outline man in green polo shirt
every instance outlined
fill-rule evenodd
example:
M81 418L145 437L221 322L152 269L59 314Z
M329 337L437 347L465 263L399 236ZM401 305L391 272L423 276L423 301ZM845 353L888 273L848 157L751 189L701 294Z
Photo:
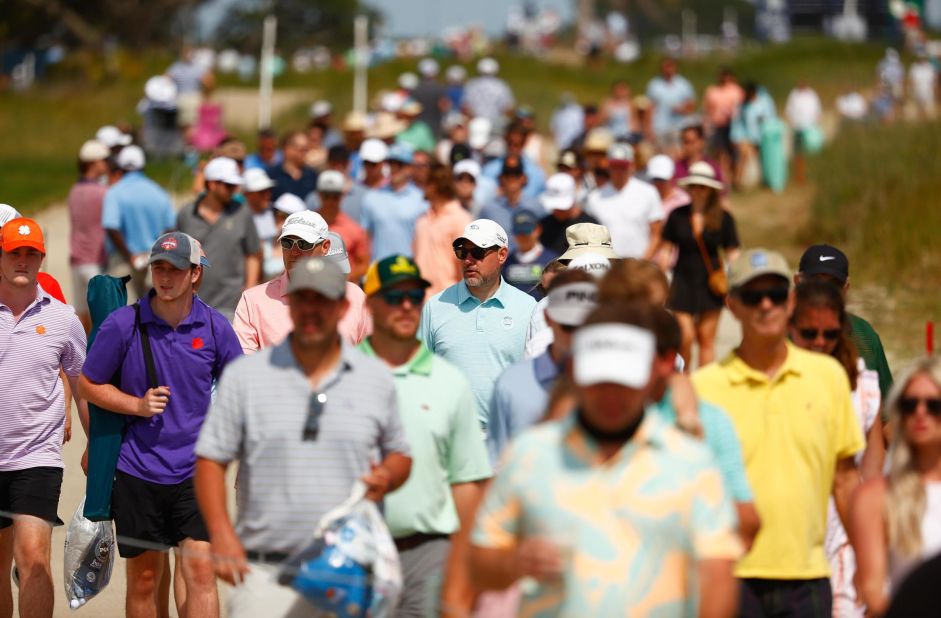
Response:
M420 617L430 614L437 589L433 582L444 572L442 603L450 607L467 607L472 595L460 550L451 552L452 538L469 532L484 483L492 474L485 445L479 430L475 398L466 379L458 369L433 353L416 337L428 282L422 278L417 265L407 256L393 255L373 264L367 272L364 286L374 325L373 334L359 345L361 350L384 361L394 373L398 403L415 464L407 483L385 498L385 517L400 553L404 579L403 592L395 613L397 617ZM467 546L456 542L455 547Z

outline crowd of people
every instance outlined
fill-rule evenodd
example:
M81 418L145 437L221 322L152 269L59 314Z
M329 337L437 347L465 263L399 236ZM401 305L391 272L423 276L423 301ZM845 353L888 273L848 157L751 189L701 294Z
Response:
M774 250L742 246L733 212L737 163L752 143L739 138L774 112L774 101L755 86L740 87L729 70L699 98L669 58L641 99L620 81L600 107L567 103L552 120L553 139L543 136L489 57L457 91L439 78L438 63L428 58L368 117L352 112L336 127L330 103L315 102L306 129L259 132L256 153L225 137L194 174L194 196L180 206L146 174L148 153L120 128L105 126L78 151L78 180L69 193L71 296L41 269L47 252L42 228L7 205L0 206L0 366L7 381L7 421L0 425L0 574L16 566L20 616L52 616L51 523L56 522L74 399L89 445L81 463L93 488L104 493L127 566L126 615L167 616L170 588L180 616L219 616L218 579L233 585L228 616L307 616L313 611L303 596L276 581L279 567L359 480L382 509L399 554L405 583L395 616L908 616L933 612L928 596L941 545L941 368L934 357L920 360L893 382L879 335L865 319L848 311L850 260L836 246L808 246L795 270ZM820 114L819 98L801 83L787 105L798 151ZM726 357L716 359L716 337L723 307L741 325L742 339ZM238 463L234 521L227 508L226 470ZM14 613L10 578L0 577L0 617ZM116 443L99 440L107 412L120 418Z

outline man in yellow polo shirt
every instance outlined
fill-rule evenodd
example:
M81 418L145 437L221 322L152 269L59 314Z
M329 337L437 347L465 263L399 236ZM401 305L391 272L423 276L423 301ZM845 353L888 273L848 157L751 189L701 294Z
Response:
M832 492L841 519L846 520L850 494L859 482L853 456L866 445L852 407L849 381L843 368L831 357L799 349L786 340L787 325L795 304L789 284L791 274L785 259L775 252L759 249L746 252L731 265L729 280L732 290L727 305L742 326L743 338L740 346L723 360L704 367L692 377L700 397L726 409L734 424L742 445L747 475L753 489L762 527L750 551L736 564L735 575L742 580L740 616L790 616L830 618L832 602L827 561L823 548L828 498Z

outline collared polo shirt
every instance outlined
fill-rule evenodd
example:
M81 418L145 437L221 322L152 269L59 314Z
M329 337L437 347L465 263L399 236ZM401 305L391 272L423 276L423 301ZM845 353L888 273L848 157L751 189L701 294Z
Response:
M149 253L153 244L159 236L175 227L176 221L176 214L169 196L160 186L140 172L129 172L105 192L102 214L102 226L105 230L112 229L121 232L130 254Z
M559 370L548 350L535 358L521 361L508 367L500 376L495 385L490 413L487 444L492 462L496 462L512 440L525 429L537 423L544 417L550 393L559 374Z
M695 92L689 81L680 75L674 75L669 81L660 76L655 77L647 84L646 95L654 104L652 122L653 131L658 135L663 135L678 130L692 115L676 113L673 109L690 101L695 101Z
M285 193L291 193L304 200L312 192L316 190L317 179L318 175L314 169L306 166L302 167L300 177L296 179L287 172L282 161L278 164L267 168L267 175L276 183L272 190L272 202Z
M485 447L479 435L475 401L467 381L458 369L440 357L436 356L422 344L409 362L393 369L398 405L408 442L412 450L413 466L407 482L385 498L385 518L393 537L402 538L416 533L437 534L452 534L458 530L459 522L451 491L451 485L487 479L492 473ZM358 347L366 356L377 357L367 338Z
M104 241L105 234L101 224L104 198L107 188L95 181L83 179L77 182L70 190L67 201L70 223L69 245L70 249L69 262L71 266L90 265L104 265L107 260Z
M733 352L720 362L708 365L693 374L694 386L702 399L721 406L731 418L741 442L747 476L755 495L755 504L762 521L762 528L750 552L738 563L735 573L739 578L806 579L829 577L829 568L823 545L828 499L831 493L837 461L854 455L866 446L853 408L848 378L842 366L832 357L803 350L787 342L787 359L773 378L750 367Z
M643 257L650 243L650 225L665 218L660 195L652 185L637 178L631 178L626 185L619 190L609 183L591 193L588 198L587 212L610 231L614 251L621 257Z
M125 415L126 431L117 463L118 470L146 481L159 484L177 484L193 476L195 465L194 445L209 406L211 386L229 363L242 355L236 336L225 317L195 296L189 315L174 329L154 313L151 307L152 291L140 301L141 325L147 327L158 383L171 389L165 412L149 418ZM106 317L89 351L82 373L91 381L98 384L110 383L116 372L120 370L120 391L141 398L150 387L147 375L140 333L135 324L134 306L125 306Z
M471 542L480 547L511 550L527 537L538 536L562 546L566 572L561 587L542 586L536 597L523 597L520 616L694 616L698 607L697 562L710 559L735 560L741 553L734 511L710 452L704 445L682 434L656 415L648 412L634 436L611 459L604 460L595 442L577 426L574 416L537 426L517 437L503 458L501 472L494 478L479 512Z
M243 293L235 312L232 324L243 351L247 354L281 343L293 329L293 325L288 304L288 274L283 272L269 282L252 287ZM357 344L372 332L372 321L365 304L367 298L361 288L350 282L346 283L346 298L349 304L348 310L338 324L337 329L342 338L353 345Z
M753 502L753 495L745 471L740 442L730 418L722 409L706 401L699 400L698 413L703 430L703 439L712 452L725 484L733 501L743 503ZM672 401L671 391L667 390L662 399L651 407L672 426L676 424L677 416Z
M0 410L0 471L11 471L43 466L63 468L61 452L63 440L65 401L60 369L70 377L78 377L85 359L86 339L84 330L72 307L58 302L37 284L37 298L16 320L10 308L0 302L0 373L3 377L3 403Z
M373 260L378 261L395 254L411 256L416 221L429 209L421 190L410 182L400 190L396 190L391 187L369 190L363 198L361 215L362 225L372 240Z
M308 543L315 527L324 514L347 499L355 481L370 471L370 464L393 453L411 454L398 410L395 385L387 367L344 343L337 367L321 381L316 392L294 356L289 339L280 344L245 357L228 368L218 386L217 393L196 445L197 456L219 462L239 461L236 531L246 550L266 552L291 552ZM320 419L317 439L309 442L302 439L311 399L319 392L327 397Z
M463 280L431 298L423 308L419 333L421 338L430 349L461 369L469 381L476 398L481 426L486 430L494 385L501 372L522 357L527 330L535 305L532 297L511 286L502 280L495 294L483 302L474 297Z
M203 270L203 278L199 294L206 303L230 317L235 309L245 285L245 257L259 253L261 247L256 226L250 209L244 204L232 201L225 205L217 221L211 224L199 214L198 209L202 196L183 208L178 215L177 229L199 240L211 266Z
M453 242L462 235L465 227L472 221L471 215L455 200L446 203L438 212L431 208L416 221L413 245L414 251L414 259L420 270L423 278L431 283L428 292L429 296L440 292L461 280L462 276L462 265L453 252Z
M522 191L523 195L531 199L538 198L545 190L546 177L545 173L538 163L525 154L523 154L520 159L527 182ZM504 157L500 157L492 160L483 166L481 174L486 177L498 182L504 163ZM508 232L510 228L506 228Z

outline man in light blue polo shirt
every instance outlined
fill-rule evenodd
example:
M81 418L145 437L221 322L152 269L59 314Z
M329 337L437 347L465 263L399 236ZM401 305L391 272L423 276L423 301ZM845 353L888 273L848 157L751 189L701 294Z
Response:
M661 64L661 74L650 81L647 86L646 95L654 105L652 124L653 131L660 146L666 148L674 148L678 147L679 129L691 119L696 107L695 91L689 81L677 74L677 64L674 58L664 58Z
M496 379L505 368L522 358L528 325L536 304L532 297L505 282L500 273L508 255L508 239L506 231L494 221L479 218L467 225L462 236L453 242L455 254L462 263L463 280L431 298L422 311L420 337L430 349L461 369L469 380L476 399L482 428L486 430L489 418L489 409Z
M104 197L102 215L102 227L106 230L109 242L109 274L116 276L131 274L133 287L139 299L146 291L147 261L152 247L157 238L176 226L176 214L169 196L162 188L144 174L145 158L143 150L136 145L125 146L118 154L116 161L118 167L124 172L122 178L109 188Z
M597 304L597 279L584 270L568 270L557 275L549 285L545 315L546 321L553 334L553 341L547 350L535 358L520 361L506 369L496 382L490 413L487 443L492 462L497 462L505 448L515 436L527 428L537 423L544 417L550 394L562 367L571 352L571 342L573 333Z
M418 218L428 210L429 206L425 199L422 191L411 182L413 150L404 144L395 144L389 149L385 162L390 171L390 182L387 187L371 190L362 199L361 223L369 235L372 242L373 259L377 261L389 256L398 254L411 256L415 224Z

